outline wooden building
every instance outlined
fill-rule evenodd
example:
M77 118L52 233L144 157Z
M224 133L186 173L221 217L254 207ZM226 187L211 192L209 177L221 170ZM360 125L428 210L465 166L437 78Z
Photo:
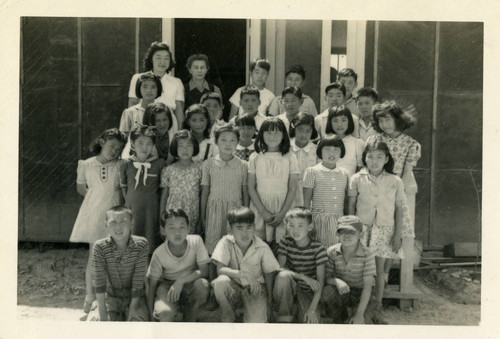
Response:
M132 75L142 70L142 59L152 41L166 41L173 48L176 64L175 75L185 81L187 73L184 65L189 55L196 52L208 54L211 64L209 77L220 87L227 98L239 87L248 82L248 61L259 56L266 56L273 64L266 86L276 94L283 89L285 67L298 62L305 67L307 74L303 91L312 97L319 109L324 103L323 89L331 81L331 67L334 56L359 73L358 86L374 86L383 98L391 98L413 104L419 113L417 126L409 130L409 134L422 144L422 156L415 171L419 187L416 210L416 237L428 245L437 246L456 241L480 242L481 224L483 48L483 24L471 22L393 22L300 20L188 19L80 18L26 17L21 19L19 202L19 240L40 241L68 241L81 201L75 186L77 161L91 156L87 145L104 129L118 125L121 113L126 106L129 82Z

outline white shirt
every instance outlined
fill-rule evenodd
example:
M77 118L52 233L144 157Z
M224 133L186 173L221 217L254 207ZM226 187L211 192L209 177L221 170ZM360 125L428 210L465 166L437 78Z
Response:
M273 93L266 88L261 89L263 90L259 90L261 103L258 108L258 112L263 116L266 117L266 112L269 106L275 97ZM245 87L240 87L234 93L229 100L231 104L232 104L239 108L238 114L240 115L244 113L242 108L240 105L240 96L241 90Z

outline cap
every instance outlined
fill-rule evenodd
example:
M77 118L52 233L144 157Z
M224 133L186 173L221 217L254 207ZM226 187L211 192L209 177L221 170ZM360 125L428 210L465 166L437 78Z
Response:
M343 216L338 219L337 222L337 232L341 229L348 229L356 231L361 232L363 228L363 224L362 223L358 217L353 215L346 215L348 216Z

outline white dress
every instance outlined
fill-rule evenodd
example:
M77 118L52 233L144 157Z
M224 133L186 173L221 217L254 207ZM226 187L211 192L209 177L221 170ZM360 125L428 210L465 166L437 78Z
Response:
M364 148L364 142L362 139L356 138L351 135L348 135L342 139L345 147L345 153L344 157L338 160L336 164L337 166L345 168L349 173L349 177L356 173L358 167L363 167L362 159L362 155Z
M86 184L88 189L81 206L70 237L70 242L75 242L92 243L107 236L108 232L105 226L105 219L106 211L112 207L120 204L120 194L119 176L120 160L114 160L102 165L95 156L91 158L79 161L77 171L77 184Z
M293 174L299 174L298 162L295 156L291 151L282 156L281 152L268 152L264 153L252 153L249 158L248 169L249 174L254 174L256 177L256 190L262 203L269 212L273 214L280 212L283 207L288 191L289 176ZM255 212L255 221L256 235L262 239L269 242L275 239L278 243L285 234L285 228L283 222L276 227L271 226L266 224L254 205L251 202L250 207Z
M299 178L297 192L296 197L291 207L304 206L303 196L303 187L302 185L306 168L311 167L316 165L318 160L316 152L318 146L310 141L305 147L301 148L297 146L295 142L295 138L290 140L290 142L292 151L297 158L299 169ZM310 209L310 207L305 206L306 208Z

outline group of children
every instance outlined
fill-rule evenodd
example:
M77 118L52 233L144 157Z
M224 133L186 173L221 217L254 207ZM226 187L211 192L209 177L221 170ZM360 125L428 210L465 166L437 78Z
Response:
M377 103L379 94L371 88L356 89L357 75L351 68L339 71L339 80L325 88L326 109L318 116L313 100L301 92L306 73L300 65L291 66L286 73L286 87L278 98L264 86L271 64L264 58L250 63L251 84L238 89L231 99L231 115L228 124L222 119L223 99L204 78L208 65L208 57L197 55L187 60L192 79L185 86L186 96L195 101L186 110L178 131L173 130L175 115L171 107L155 100L162 94L162 81L151 72L142 74L136 81L136 95L141 101L123 112L119 129L105 130L91 146L95 156L78 163L77 190L84 198L70 241L89 243L91 251L86 271L87 294L84 305L89 320L173 321L180 311L186 321L197 321L200 307L220 307L222 321L233 322L241 308L244 322L320 322L323 313L339 323L385 322L381 314L381 303L393 258L402 258L401 244L404 237L413 237L414 199L417 188L412 171L420 156L420 145L403 132L414 124L414 119L394 102Z

